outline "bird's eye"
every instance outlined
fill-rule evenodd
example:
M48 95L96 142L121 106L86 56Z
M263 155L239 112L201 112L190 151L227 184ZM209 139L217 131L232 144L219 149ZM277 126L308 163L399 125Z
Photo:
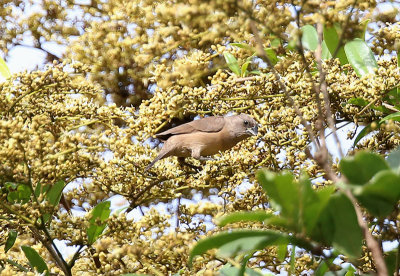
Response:
M244 125L248 125L250 123L248 121L244 121Z

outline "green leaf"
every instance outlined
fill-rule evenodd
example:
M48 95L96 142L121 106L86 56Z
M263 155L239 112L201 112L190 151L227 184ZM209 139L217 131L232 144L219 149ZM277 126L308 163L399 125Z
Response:
M279 48L281 46L281 42L279 38L277 38L273 39L270 43L270 47L273 48Z
M8 237L5 244L5 246L4 250L6 254L8 250L11 249L14 244L16 239L18 235L18 232L14 231L15 230L10 230L8 234Z
M362 241L363 237L361 229L358 224L357 217L353 206L349 199L343 194L339 193L332 196L331 197L327 208L333 220L334 224L326 227L333 227L333 237L332 244L335 248L351 258L359 258L361 255Z
M350 265L349 264L348 269L345 275L346 276L352 276L356 275L353 273L356 272L356 271L352 265Z
M303 198L301 204L303 207L303 218L302 220L307 234L312 235L314 228L317 223L319 219L321 214L328 204L330 197L333 193L335 191L335 187L333 185L328 187L323 188L317 191L314 191L311 186L311 182L307 179L301 181L303 193Z
M251 74L257 75L261 75L261 71L257 70L253 70L249 72L249 76Z
M286 257L288 244L284 243L283 243L279 245L277 245L277 257L279 261L283 262Z
M399 86L395 87L394 87L384 96L383 101L388 103L394 106L398 109L400 109L400 91ZM383 113L390 113L391 111L385 108L385 112Z
M28 186L24 184L16 184L18 185L15 191L10 191L7 196L7 200L12 203L17 203L15 202L21 203L23 204L28 202L30 198L31 194L31 190L30 190L29 186Z
M374 121L363 128L357 136L354 141L353 146L354 147L356 146L358 142L368 134L375 130L376 129L378 129L380 125L378 121ZM375 123L377 127L376 128L372 128L373 123L374 125Z
M247 50L252 52L256 52L255 51L250 45L243 43L230 43L231 46L233 46Z
M217 254L221 257L228 258L239 254L244 253L251 251L264 249L266 247L270 245L277 244L281 243L280 238L282 238L278 235L274 235L270 236L262 235L264 236L253 236L243 237L224 244L224 245L220 246ZM287 245L287 239L283 236L282 241ZM278 233L273 233L276 234Z
M241 68L241 76L244 77L246 76L248 72L247 71L248 66L250 63L250 61L248 61L244 63Z
M21 248L29 261L29 263L32 268L36 268L39 273L42 273L46 271L46 275L49 275L49 271L47 266L46 264L40 255L32 248L28 246L21 246Z
M184 269L180 269L177 273L173 274L173 276L177 276L184 275L182 274L186 271Z
M232 266L231 264L227 263L219 270L220 275L219 273L218 275L225 276L240 276L242 275L240 269ZM246 275L251 276L262 276L264 275L257 272L249 268L246 268L245 271Z
M273 217L275 217L275 215L262 210L257 210L259 211L245 212L237 212L226 215L217 220L217 224L222 227L228 224L232 223L245 221L248 222L262 222Z
M9 69L3 58L0 57L0 73L4 78L8 78L11 77L11 74Z
M393 113L387 116L386 116L379 121L379 124L383 123L383 122L391 120L394 121L400 121L400 112L395 112L397 113Z
M91 213L91 218L89 219L90 225L87 229L88 242L90 245L93 244L102 233L108 224L104 223L108 218L111 212L110 207L110 203L109 201L105 201L98 204L98 205L94 207Z
M38 198L40 196L42 188L40 187L42 187L40 182L38 182L34 191L35 197Z
M342 159L340 163L340 171L344 174L351 184L359 185L363 185L367 183L374 175L380 171L389 169L388 165L385 161L380 155L364 151L356 154L355 156Z
M15 190L18 186L20 184L13 182L5 182L4 185L5 188L9 191Z
M271 61L272 65L276 65L277 64L279 60L275 52L272 48L264 48L265 53L269 59Z
M324 26L323 34L326 45L330 52L332 56L334 55L339 43L339 37L335 27L328 27ZM344 65L349 63L346 56L343 45L341 46L338 51L335 57L333 58L339 58L341 65Z
M228 232L222 232L198 241L191 251L189 259L189 265L191 265L194 257L203 254L211 249L220 248L220 252L225 256L235 254L239 252L250 251L262 249L268 246L275 245L289 244L290 243L295 244L307 250L311 248L309 243L292 236L282 233L269 230L235 230Z
M388 275L394 275L394 273L396 269L397 251L398 250L393 250L389 252L386 252L384 258L388 271Z
M302 37L301 41L304 48L309 49L307 50L315 51L318 45L318 34L316 30L313 26L309 25L306 25L301 28L302 32Z
M315 276L322 276L326 275L325 273L329 271L329 267L328 266L324 260L322 260L319 265L316 271L315 272Z
M390 167L394 170L398 170L400 167L400 147L396 148L398 149L391 151L386 160Z
M48 200L51 205L56 206L58 205L61 198L62 192L65 186L65 182L63 180L59 180L61 181L57 181L54 185L53 184L47 194L47 196Z
M358 76L363 76L370 73L374 73L374 69L378 68L377 62L376 62L374 54L368 46L366 42L357 38L352 41L348 42L344 47L346 55L350 63Z
M322 58L321 56L322 60L332 59L330 58L332 58L332 54L330 52L328 48L325 39L322 43Z
M259 171L257 175L258 180L262 187L266 192L270 199L271 206L276 210L281 212L281 216L285 217L288 221L288 225L292 225L294 226L298 224L299 208L299 186L294 181L294 176L287 172L283 172L282 174L276 174L264 169Z
M368 105L369 105L369 108L385 113L391 111L382 106L376 106L372 104L371 106L370 103L370 102L362 98L352 98L348 100L346 104L352 104L357 106L364 107Z
M296 35L295 37L290 38L289 42L288 40L287 49L290 50L295 50L297 46L298 42L298 39Z
M377 216L383 218L389 215L393 210L395 205L400 198L400 177L394 172L390 170L385 170L377 173L371 180L368 184L364 185L362 189L360 194L356 196L359 201L372 215Z
M400 51L398 51L397 54L397 62L399 68L400 66Z
M367 19L361 22L360 23L361 27L362 25L362 30L359 35L359 38L365 41L365 33L366 35L367 27L368 25L371 20L372 19Z
M240 72L241 72L237 59L230 53L228 52L224 52L224 57L228 66L231 70L234 73L238 76L240 76Z

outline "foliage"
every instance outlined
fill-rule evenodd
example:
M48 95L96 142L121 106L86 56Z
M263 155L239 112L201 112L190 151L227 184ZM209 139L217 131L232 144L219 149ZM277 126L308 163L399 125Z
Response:
M4 53L31 41L29 46L47 52L47 65L35 71L9 75L7 67L0 61L0 72L4 79L0 84L0 221L0 271L6 275L25 274L35 271L54 274L77 275L118 275L122 274L177 275L250 274L289 272L293 274L312 272L322 276L325 272L343 269L350 274L353 268L339 267L333 263L351 262L357 272L379 272L380 245L371 246L371 241L396 241L399 222L397 215L398 153L382 158L399 145L398 115L400 111L398 53L399 26L397 13L381 13L378 1L136 1L82 2L45 0L40 2L7 0L0 12L0 46ZM153 135L177 124L202 116L249 113L260 123L259 134L206 162L188 159L201 170L179 165L175 157L159 161L149 172L142 171L157 152ZM348 139L356 137L354 147L344 153L350 157L340 161L330 157L325 146L325 130L352 124ZM62 58L55 56L48 49L49 42L67 46ZM395 269L397 252L387 252L388 270ZM61 254L60 242L74 247L72 255ZM210 218L221 217L219 228ZM357 152L365 148L380 154ZM112 203L124 205L119 211Z
M241 230L237 229L217 234L199 241L191 251L190 263L196 255L203 254L210 249L218 248L217 256L230 257L237 255L243 256L242 266L245 267L248 260L264 247L272 245L285 248L290 244L303 249L316 256L321 256L317 271L326 265L326 260L331 258L324 250L335 250L335 255L343 254L350 258L347 260L357 266L362 247L362 235L352 203L343 192L335 190L333 185L314 190L308 177L303 175L298 181L294 181L294 176L287 172L277 174L266 170L260 170L258 174L258 180L267 195L273 209L279 212L279 215L266 211L258 210L254 211L233 213L220 218L218 222L219 226L237 223L242 221L260 223L280 231ZM391 166L378 155L366 152L361 152L352 157L342 159L340 166L340 172L348 179L348 184L338 183L339 187L344 185L344 189L351 189L365 209L371 214L381 219L386 218L397 209L396 205L400 198L400 169L399 149L388 156ZM396 264L392 263L389 271L395 271ZM396 237L383 241L390 242L397 241Z

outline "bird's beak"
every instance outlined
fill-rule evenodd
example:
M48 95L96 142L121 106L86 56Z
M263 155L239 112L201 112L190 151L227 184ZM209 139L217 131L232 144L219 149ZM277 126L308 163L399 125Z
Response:
M257 136L258 132L258 127L256 124L253 128L249 128L245 131L251 135L256 136Z

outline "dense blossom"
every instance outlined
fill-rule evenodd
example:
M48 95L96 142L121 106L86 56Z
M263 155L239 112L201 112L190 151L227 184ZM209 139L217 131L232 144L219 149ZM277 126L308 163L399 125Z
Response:
M19 43L21 35L30 30L39 49L46 40L69 44L66 56L74 59L52 64L41 70L18 73L0 84L0 188L8 182L30 183L34 189L39 185L52 185L62 178L68 185L64 192L65 201L75 210L83 211L83 215L67 212L63 206L57 206L49 231L52 238L65 241L67 245L87 245L87 230L90 209L100 202L120 194L134 210L131 214L115 211L107 221L108 227L95 243L85 248L72 269L74 275L117 275L123 273L173 274L181 270L183 275L213 275L224 263L212 253L196 258L190 272L187 263L190 247L201 237L219 231L212 218L238 210L269 209L268 201L255 179L255 172L263 166L274 171L290 170L298 174L303 170L322 185L328 185L322 169L305 154L311 146L309 137L280 85L284 84L303 116L315 131L318 117L318 110L314 86L321 78L314 65L315 55L307 51L304 56L286 47L291 37L295 41L300 32L295 24L334 23L347 26L345 39L361 31L360 22L371 17L376 1L357 1L353 16L348 20L347 11L355 1L274 1L113 1L74 5L84 16L85 20L73 18L74 12L59 7L72 7L70 1L45 1L41 3L44 11L30 14L20 20L14 14L25 10L29 2L9 1L0 13L0 17L9 19L10 28L2 30L1 48L7 49ZM347 103L350 99L359 98L380 106L389 90L400 84L400 71L395 57L380 55L385 49L398 50L399 36L398 23L384 22L386 27L374 33L374 50L378 55L378 70L360 78L350 65L341 66L338 59L325 60L323 64L332 111L337 121L354 123L354 131L348 134L353 137L357 126L370 123L384 116L382 111ZM202 169L198 170L180 165L173 156L160 161L148 173L143 170L159 151L153 135L177 123L210 115L224 115L234 113L248 113L260 123L259 135L243 141L230 150L216 155L209 161L187 160ZM0 244L4 244L9 229L16 229L20 234L12 250L5 254L0 246L0 262L4 275L19 273L18 268L5 261L11 256L19 264L27 266L27 260L19 249L21 245L32 245L47 262L52 273L62 273L38 237L41 233L20 216L36 222L41 212L52 208L47 201L10 204L12 211L6 208L6 193L1 193L0 220L8 222L0 231ZM398 122L389 121L360 143L355 150L367 148L385 153L400 144ZM274 49L280 56L273 70L245 49L228 44L234 42L243 42L253 47L257 46L250 24L253 19L263 36L264 47L270 47L278 37L282 43ZM277 248L269 248L259 252L249 263L253 267L277 272L290 266L277 260ZM237 76L228 69L223 57L228 51L242 64L250 57L249 71L258 69L261 73ZM296 259L296 273L314 269L316 264L307 252L302 252ZM296 19L288 4L302 6L302 13ZM237 223L235 227L268 228L261 224ZM360 260L360 269L367 271L371 267L369 258ZM393 216L392 221L398 224L398 218Z

